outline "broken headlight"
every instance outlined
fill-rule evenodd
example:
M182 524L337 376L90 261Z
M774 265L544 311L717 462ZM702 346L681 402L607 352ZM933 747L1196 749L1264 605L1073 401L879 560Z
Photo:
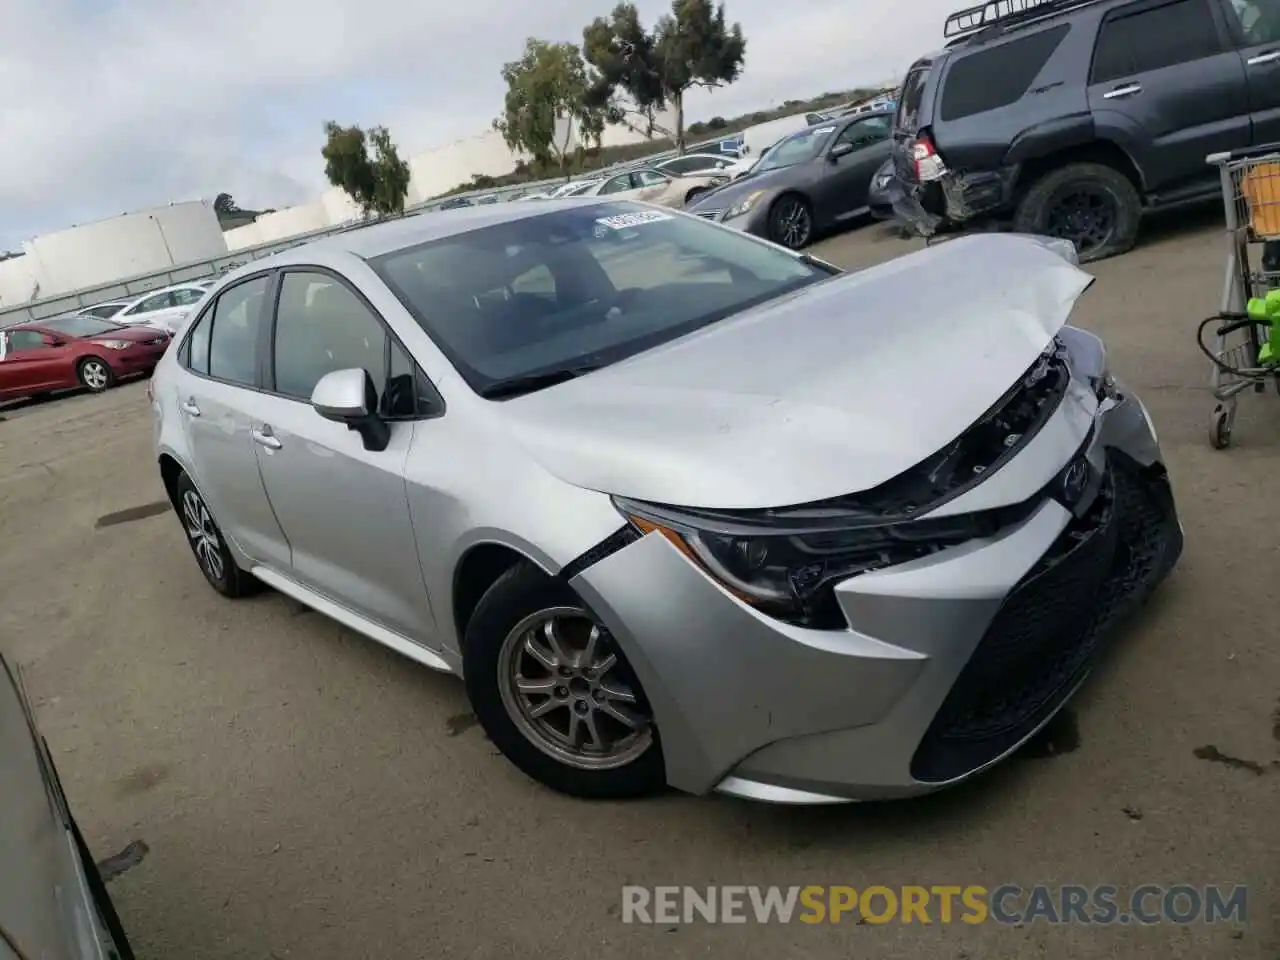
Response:
M709 522L705 516L684 515L677 509L615 498L615 505L640 533L659 533L723 587L744 602L788 622L817 627L840 626L840 616L831 587L851 577L924 557L940 550L997 532L1010 519L1001 511L890 523L875 523L851 517L847 525L829 521L821 526L770 529L764 525Z

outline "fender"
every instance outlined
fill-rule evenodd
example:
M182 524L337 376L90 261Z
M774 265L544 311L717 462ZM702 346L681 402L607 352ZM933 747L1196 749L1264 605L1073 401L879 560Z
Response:
M1061 151L1090 146L1101 142L1116 147L1124 153L1138 173L1140 185L1144 191L1148 185L1144 160L1145 148L1142 132L1130 117L1122 113L1103 110L1081 112L1054 119L1027 129L1014 139L1005 157L1005 164L1020 166L1030 161Z
M1025 129L1014 138L1004 158L1004 165L1020 165L1028 161L1067 149L1088 145L1097 140L1093 115L1088 110L1054 118Z

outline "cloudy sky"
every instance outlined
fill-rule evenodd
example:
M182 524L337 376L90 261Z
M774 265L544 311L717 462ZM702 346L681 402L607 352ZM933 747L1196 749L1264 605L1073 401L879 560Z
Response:
M612 8L613 0L563 0L555 4L475 0L0 0L0 251L45 232L165 202L230 192L243 207L280 207L307 200L325 186L319 154L323 121L388 125L403 151L427 148L484 131L502 103L501 64L517 57L527 36L580 42L583 25ZM698 94L688 106L689 120L765 108L780 101L875 82L900 74L914 56L940 44L943 17L964 0L915 0L907 5L877 0L727 0L728 16L742 23L748 42L746 72L727 90ZM649 22L667 5L661 0L639 0Z

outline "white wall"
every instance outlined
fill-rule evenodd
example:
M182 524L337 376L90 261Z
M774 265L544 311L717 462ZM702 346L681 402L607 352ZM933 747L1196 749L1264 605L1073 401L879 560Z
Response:
M34 273L34 264L30 257L19 256L0 261L0 305L10 306L27 302L38 294L38 279Z
M23 244L30 271L38 281L40 298L119 280L194 260L225 255L227 248L216 215L210 206L199 200L153 209L80 226L39 237Z

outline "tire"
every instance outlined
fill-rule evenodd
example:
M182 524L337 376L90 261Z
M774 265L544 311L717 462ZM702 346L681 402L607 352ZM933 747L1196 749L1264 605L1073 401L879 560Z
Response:
M464 677L472 708L489 738L520 771L558 792L587 799L630 799L652 794L666 787L664 759L649 705L622 652L571 587L522 562L498 579L484 594L465 632L463 654ZM590 729L576 718L590 718L599 736L589 750ZM546 640L548 623L558 626L556 646ZM633 723L633 728L615 720L610 708ZM594 656L581 660L594 636ZM557 704L538 717L532 714L552 703ZM530 692L535 687L544 687L546 692Z
M787 194L775 200L769 212L767 230L769 239L793 250L803 249L813 238L813 220L812 209L808 201L796 194Z
M77 375L81 384L92 393L101 393L113 386L116 380L115 376L109 365L102 358L94 356L82 358L77 367Z
M250 595L259 591L262 585L255 577L238 567L227 546L223 536L202 496L186 474L181 473L175 486L175 506L190 548L202 573L213 588L224 596L234 599Z
M699 197L708 192L707 188L700 187L698 188L693 188L686 194L684 202L685 206L688 206L695 202Z
M1071 163L1050 171L1032 184L1016 205L1013 228L1018 232L1061 237L1075 242L1080 263L1094 262L1129 251L1136 243L1142 212L1141 197L1130 179L1114 167L1099 163Z

